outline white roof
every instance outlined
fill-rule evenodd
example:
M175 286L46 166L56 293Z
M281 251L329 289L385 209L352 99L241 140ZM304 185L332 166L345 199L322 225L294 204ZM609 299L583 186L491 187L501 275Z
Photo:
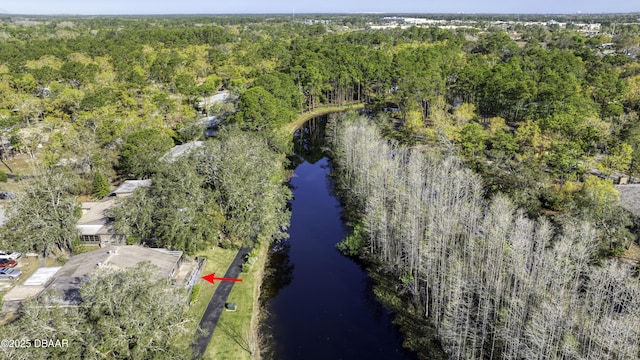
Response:
M5 212L3 208L1 206L0 209L0 226L1 226L5 225L8 219L5 215Z
M229 92L227 91L223 91L225 92L220 92L214 95L207 98L204 98L203 101L199 102L198 104L200 108L202 108L210 106L218 102L224 102L229 96Z
M96 235L99 231L104 225L103 224L99 224L97 225L77 225L77 227L80 231L81 235Z

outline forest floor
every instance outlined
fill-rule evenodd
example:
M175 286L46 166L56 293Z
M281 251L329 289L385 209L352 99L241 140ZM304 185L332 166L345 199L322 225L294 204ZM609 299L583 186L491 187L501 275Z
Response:
M283 126L287 132L292 134L306 122L312 118L329 113L336 112L351 110L359 110L364 108L365 103L353 103L345 105L339 106L334 106L330 105L326 106L321 106L317 107L311 111L302 113L293 121Z
M3 161L7 164L0 163L0 170L6 173L8 177L8 181L5 183L0 183L0 191L9 191L14 193L22 188L24 183L20 181L24 178L30 176L35 172L34 161L27 155L18 155ZM6 165L10 166L13 171L12 173Z

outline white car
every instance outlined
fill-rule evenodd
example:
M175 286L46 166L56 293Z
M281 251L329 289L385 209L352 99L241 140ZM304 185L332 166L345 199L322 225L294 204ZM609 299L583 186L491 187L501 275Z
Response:
M0 259L6 259L15 260L22 256L22 253L18 252L16 252L8 253L4 251L0 251Z

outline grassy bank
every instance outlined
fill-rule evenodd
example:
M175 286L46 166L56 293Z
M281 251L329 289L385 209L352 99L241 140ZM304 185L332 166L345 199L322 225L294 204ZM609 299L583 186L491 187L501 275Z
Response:
M359 110L364 108L365 104L363 103L355 103L342 106L324 106L318 107L311 111L300 114L295 120L285 125L284 128L287 132L292 134L306 122L312 118L329 113L336 112L351 110Z
M235 284L227 301L237 303L237 311L233 312L224 311L221 316L204 356L205 359L255 359L260 357L259 350L260 343L258 333L258 324L260 307L258 302L261 283L268 252L268 245L263 245L253 250L257 254L255 262L250 266L249 270L240 275L244 282Z
M176 340L176 342L181 348L188 349L195 338L196 330L199 323L219 282L213 285L201 279L196 283L201 285L201 290L197 299L192 306L188 307L187 314L188 318L191 319L190 327L188 333L183 337ZM229 249L216 248L201 251L195 255L199 257L205 257L207 260L201 275L213 273L220 275L225 273L227 269L237 254L237 250Z

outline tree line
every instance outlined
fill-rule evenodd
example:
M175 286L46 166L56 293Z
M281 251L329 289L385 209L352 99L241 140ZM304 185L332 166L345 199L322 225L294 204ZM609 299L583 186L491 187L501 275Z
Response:
M285 185L286 176L283 157L269 148L266 138L260 134L244 132L230 127L222 131L217 139L210 141L174 161L156 161L152 187L141 189L119 203L111 211L115 228L126 237L129 243L145 243L150 246L184 250L189 253L218 245L229 247L254 245L258 241L276 241L285 237L289 222L289 212L285 209L292 192Z
M408 147L384 138L367 119L350 117L333 123L327 133L332 146L340 187L360 217L354 236L348 237L342 248L373 261L377 270L397 278L397 286L415 307L417 316L425 317L433 323L443 347L451 359L635 359L640 353L640 285L635 269L616 260L599 261L595 249L604 234L594 224L577 218L561 228L556 228L544 217L530 219L505 196L497 195L487 200L480 177L464 166L460 159L450 153L433 151L420 147Z

